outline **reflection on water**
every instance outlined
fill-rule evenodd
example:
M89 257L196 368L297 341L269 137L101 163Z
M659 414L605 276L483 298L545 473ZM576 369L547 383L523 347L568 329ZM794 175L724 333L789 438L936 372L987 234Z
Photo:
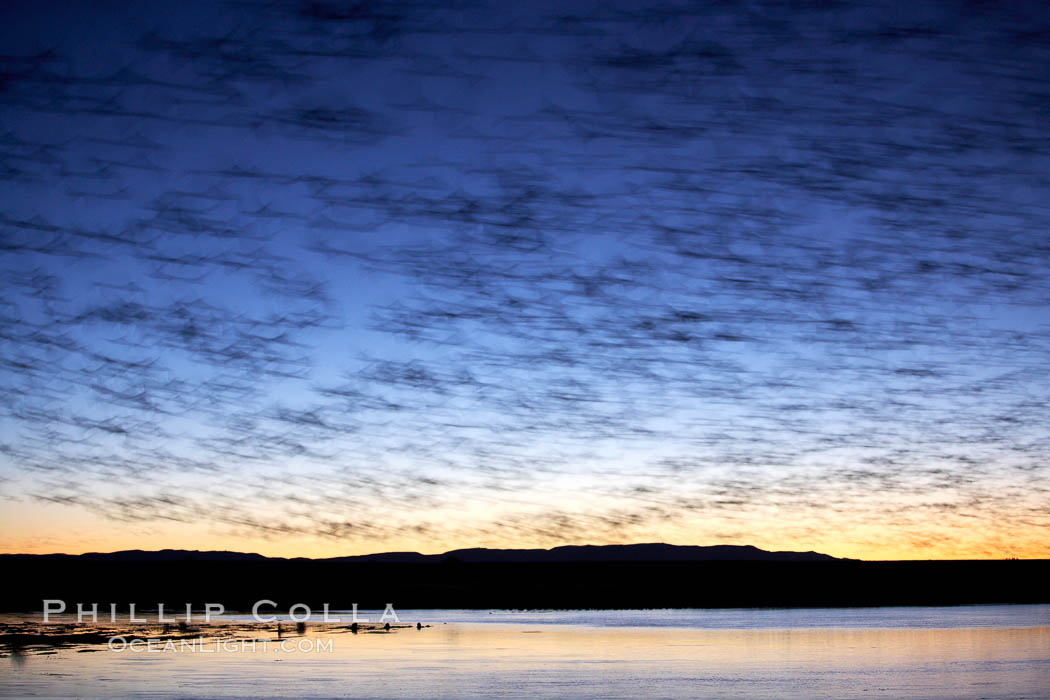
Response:
M0 695L81 695L218 696L521 697L525 696L664 697L722 696L727 697L929 697L1003 697L1044 696L1050 688L1050 625L981 627L859 627L721 629L659 626L607 626L557 623L558 613L548 622L452 622L421 630L403 628L387 634L329 634L316 625L306 629L309 640L332 640L331 651L237 651L137 653L64 648L49 656L27 655L19 668L7 661L0 680ZM1027 606L1036 617L1046 614L1047 606ZM914 615L930 621L930 610L914 609ZM839 611L843 616L864 615L866 611ZM679 611L686 619L699 611ZM879 617L879 610L870 610L867 618ZM1007 619L1014 609L1002 608Z
M615 627L631 626L654 627L679 627L723 629L866 628L910 628L1050 626L1050 605L972 605L964 606L852 608L682 609L542 611L412 610L400 613L407 619L431 622L562 624Z

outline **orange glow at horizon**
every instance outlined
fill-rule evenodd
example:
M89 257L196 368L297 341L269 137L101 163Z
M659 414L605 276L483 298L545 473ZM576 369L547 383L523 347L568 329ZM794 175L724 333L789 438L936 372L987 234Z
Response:
M210 523L137 523L133 526L53 504L22 504L6 509L0 519L0 553L48 554L170 549L248 551L266 556L323 558L395 551L414 551L430 554L471 547L506 548L548 548L565 545L592 545L661 542L679 545L752 545L766 550L815 551L837 557L870 560L979 559L1050 559L1050 549L1041 527L1010 528L990 518L986 527L965 529L932 522L925 527L887 525L876 522L844 522L819 533L820 523L752 518L734 518L732 532L726 532L725 522L693 522L691 527L681 523L660 530L639 528L616 539L597 533L564 540L549 537L523 538L478 530L473 538L465 529L460 536L377 539L373 541L314 537L263 537L219 531Z

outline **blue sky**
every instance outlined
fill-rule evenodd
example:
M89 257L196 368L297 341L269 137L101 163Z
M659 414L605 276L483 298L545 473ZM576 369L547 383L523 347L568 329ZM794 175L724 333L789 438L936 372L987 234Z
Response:
M0 547L11 552L178 546L324 555L387 550L645 541L742 543L871 558L1047 556L1047 200L1047 14L1038 8L952 3L836 3L804 9L773 3L721 5L614 3L417 5L411 3L229 3L5 5L0 87L3 322L0 486L6 502Z

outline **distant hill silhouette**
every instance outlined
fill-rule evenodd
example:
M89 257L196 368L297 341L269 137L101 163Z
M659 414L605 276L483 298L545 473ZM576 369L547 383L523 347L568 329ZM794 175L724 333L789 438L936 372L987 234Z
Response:
M728 561L836 561L835 557L815 552L767 551L748 545L683 546L658 543L647 544L562 546L549 549L497 549L475 548L453 550L442 554L424 555L416 553L393 553L331 558L335 561L387 561L396 562L457 561L468 563L528 563L647 562Z
M186 604L221 603L231 610L250 610L255 601L274 600L280 610L301 602L319 610L324 603L341 610L358 603L362 609L381 609L388 603L400 608L479 609L777 607L816 607L874 605L944 605L990 603L1050 603L1050 560L1010 561L866 561L840 559L813 552L771 552L748 546L675 546L662 543L606 546L568 546L549 549L460 549L430 556L414 552L393 552L323 559L272 558L253 553L181 550L35 555L0 555L0 574L5 582L0 611L40 611L44 599L58 599L70 603L134 603L146 611L163 602L181 610Z
M239 561L265 561L270 558L256 553L246 553L226 551L206 551L165 549L163 550L127 550L105 553L91 552L78 555L73 555L60 553L35 555L36 554L0 554L0 560L68 560L128 562L156 562L201 561L226 562Z
M809 562L845 561L832 556L815 552L767 551L748 545L686 546L657 543L622 545L579 545L561 546L550 549L502 549L470 548L453 550L440 554L427 555L416 552L392 552L316 559L313 561L347 562L430 563L553 563L652 562L749 561ZM289 560L281 557L268 557L255 553L164 549L159 551L127 550L105 553L25 555L21 554L0 554L0 558L75 559L97 561L149 562L200 561L225 562L244 561Z

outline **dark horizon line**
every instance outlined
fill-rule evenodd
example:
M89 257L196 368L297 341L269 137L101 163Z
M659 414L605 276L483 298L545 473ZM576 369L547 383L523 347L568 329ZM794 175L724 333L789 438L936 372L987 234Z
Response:
M78 554L60 553L29 554L25 553L0 553L0 557L65 558L136 560L172 560L185 559L303 561L396 561L415 562L458 560L463 561L623 561L766 560L770 559L836 561L861 561L856 559L836 557L814 551L766 550L750 545L719 544L715 545L677 545L659 542L598 545L561 545L549 548L506 548L464 547L427 555L416 551L388 551L354 555L342 555L327 557L289 557L264 555L259 553L230 550L163 549L157 550L130 549L107 552L90 551Z
M0 553L3 558L59 559L64 558L96 560L140 561L211 560L216 561L304 561L334 562L345 561L411 563L462 561L467 562L511 562L638 561L833 561L848 562L871 561L995 561L1010 560L1043 561L1047 559L1012 557L977 559L900 559L868 560L828 555L814 551L766 550L750 545L677 545L655 542L600 545L562 545L549 548L497 548L475 547L459 548L432 554L425 554L414 551L391 551L327 557L283 557L231 550L164 549L154 550L131 549L106 552L90 551L77 554L58 552L36 554L15 552Z

